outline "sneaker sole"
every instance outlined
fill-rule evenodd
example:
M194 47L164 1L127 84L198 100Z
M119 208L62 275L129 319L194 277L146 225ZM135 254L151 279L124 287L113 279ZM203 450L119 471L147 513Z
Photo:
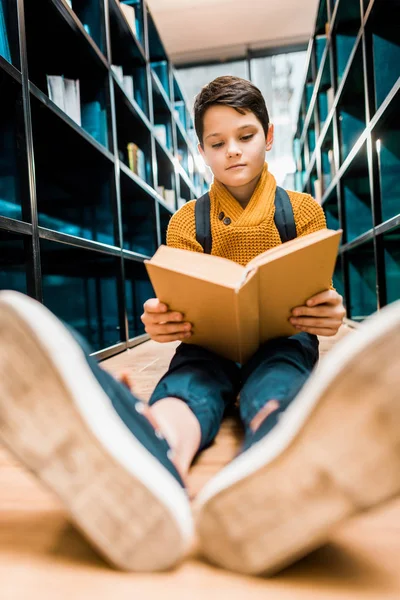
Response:
M328 541L334 527L346 518L384 502L400 493L400 301L382 310L348 338L337 344L323 360L317 373L311 376L294 402L287 410L270 434L236 459L209 483L198 497L195 508L202 551L213 562L231 570L251 574L272 574Z
M117 568L130 571L152 571L170 568L185 554L192 537L193 529L189 503L185 492L175 479L131 433L115 412L110 401L85 361L83 352L69 333L42 305L15 292L1 292L0 298L0 441L61 499L75 524L107 560Z

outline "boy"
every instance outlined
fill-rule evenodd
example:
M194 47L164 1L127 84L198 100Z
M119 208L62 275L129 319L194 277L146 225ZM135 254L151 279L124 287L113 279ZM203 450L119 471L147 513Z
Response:
M90 358L83 339L66 329L44 306L13 292L0 292L0 437L15 454L61 497L75 522L111 562L122 569L153 570L169 567L183 557L192 534L192 522L183 483L194 455L214 440L225 409L240 394L240 412L246 436L240 455L208 484L198 499L198 525L203 552L217 564L246 573L273 572L326 541L332 526L361 509L371 507L398 493L400 486L400 405L398 398L400 371L396 366L400 348L400 302L388 307L331 351L319 370L307 380L318 358L318 335L334 335L345 316L341 297L333 289L324 291L293 311L293 321L300 333L268 342L242 367L194 345L180 344L167 372L156 387L148 408ZM225 76L207 85L195 101L195 123L202 154L214 173L211 197L212 252L244 264L258 254L281 242L273 221L275 182L265 163L265 151L272 146L273 132L261 93L249 81ZM147 301L142 319L152 339L162 342L188 339L191 328L179 313L172 313L156 299ZM186 204L170 221L168 244L195 251L203 251L195 238L194 202ZM326 227L321 208L307 195L289 192L298 236Z

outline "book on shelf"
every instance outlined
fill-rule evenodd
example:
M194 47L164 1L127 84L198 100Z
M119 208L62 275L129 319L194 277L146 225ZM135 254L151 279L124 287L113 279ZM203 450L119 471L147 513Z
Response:
M171 189L165 189L164 192L164 199L166 204L170 209L174 211L175 210L176 196L175 191Z
M154 128L154 133L156 138L166 147L167 147L167 129L166 125L160 124L155 124L153 130Z
M127 146L128 158L129 169L144 180L146 180L146 169L145 156L143 151L139 148L137 144L133 143L129 143Z
M80 92L80 85L79 80L66 79L62 76L51 75L47 75L47 85L49 98L72 119L81 127L81 115Z
M11 63L11 56L8 38L5 15L2 1L0 1L0 55L4 58Z
M137 37L136 19L135 10L133 6L125 4L121 1L119 4L121 11L124 15L127 22L133 34Z
M321 206L322 202L322 187L321 180L319 179L315 179L314 182L314 198Z
M101 103L96 100L91 102L82 104L81 111L82 127L95 139L102 145L107 147L107 117L106 108L103 109Z
M123 78L122 82L122 86L124 90L125 93L132 102L134 99L134 83L133 76L129 75L124 75Z
M327 100L328 114L329 114L333 106L335 97L335 93L333 87L329 87L326 91Z
M123 76L124 78L123 71L123 67L121 66L112 64L111 67L111 68L117 79L120 83L122 86L123 82Z
M342 231L324 229L295 239L268 250L243 266L221 257L164 246L160 247L151 259L144 262L157 297L173 311L183 312L185 320L193 324L193 335L185 343L200 345L229 359L243 364L251 357L261 344L272 338L292 335L298 332L288 320L294 307L303 305L311 296L330 288Z

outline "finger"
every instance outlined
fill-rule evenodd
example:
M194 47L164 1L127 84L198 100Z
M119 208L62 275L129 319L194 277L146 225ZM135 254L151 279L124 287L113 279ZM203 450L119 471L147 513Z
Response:
M341 299L342 299L340 295L334 290L326 290L310 298L306 301L307 306L313 306L326 303L333 304L340 303Z
M163 335L180 334L188 332L191 330L191 323L177 324L173 323L171 324L156 324L150 325L145 328L146 332L152 335Z
M153 340L159 342L159 343L163 343L175 341L182 341L191 337L191 332L187 332L183 334L181 333L177 334L161 335L157 335L152 337Z
M335 335L338 331L336 329L313 327L297 327L295 328L299 331L308 333L319 336L331 337Z
M146 312L141 315L141 321L146 324L153 324L175 322L181 322L183 319L183 314L175 312L157 313L150 312Z
M168 309L167 305L161 302L160 302L158 298L151 298L146 301L143 306L145 312L152 313L150 312L161 313L165 313L169 310Z
M309 327L333 328L338 328L341 324L341 319L334 319L328 318L330 319L306 317L304 318L289 319L291 323L296 326Z
M309 307L305 306L296 308L292 310L292 318L303 317L313 317L338 318L342 318L344 311L339 307L333 307L329 304L319 305L321 306Z

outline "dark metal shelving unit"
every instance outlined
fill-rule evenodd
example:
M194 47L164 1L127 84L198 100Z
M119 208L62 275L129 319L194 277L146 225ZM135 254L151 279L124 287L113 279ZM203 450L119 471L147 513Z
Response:
M165 239L169 218L178 207L178 199L186 201L201 195L207 185L196 164L196 154L186 134L193 124L175 73L146 3L142 0L123 0L136 10L136 35L131 29L116 0L72 0L72 9L65 0L43 0L39 9L35 0L0 0L9 48L8 56L0 56L0 80L2 103L0 124L0 287L22 291L42 302L86 337L100 358L105 358L147 339L140 318L144 302L153 292L143 263ZM45 75L62 75L80 82L82 121L81 127L49 99ZM128 142L137 143L146 155L145 181L130 170L126 149ZM114 63L121 66L134 80L134 100L128 97L111 67ZM155 125L168 123L170 135L167 148L157 138ZM173 207L160 195L158 186L166 184L174 190L176 199Z
M400 0L320 0L313 37L309 43L305 81L294 142L294 153L297 167L296 186L298 190L309 193L321 203L325 211L328 227L343 229L343 238L334 278L335 287L344 295L349 318L360 321L378 309L400 297L400 39L398 35L398 24L400 20Z

